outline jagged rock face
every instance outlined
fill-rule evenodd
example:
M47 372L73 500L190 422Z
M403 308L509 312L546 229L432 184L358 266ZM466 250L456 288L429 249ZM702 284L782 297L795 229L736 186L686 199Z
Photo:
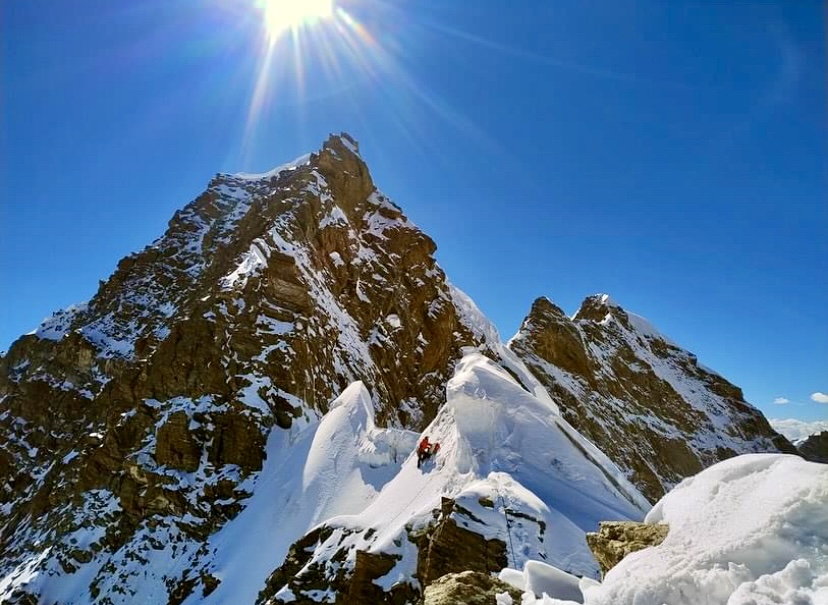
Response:
M468 521L478 521L470 511L464 509L451 499L444 498L441 507L441 514L436 523L414 542L419 542L418 576L423 586L428 586L437 579L447 574L468 571L487 573L497 572L508 565L505 542L495 539L487 539L479 534L463 529Z
M382 553L372 553L357 549L350 560L344 543L355 533L328 526L323 526L309 533L292 546L284 564L273 572L257 599L256 604L279 604L286 599L299 605L309 605L319 602L319 595L329 595L335 598L335 602L344 605L359 605L365 603L386 603L390 605L404 605L418 601L417 591L409 584L399 584L386 591L374 581L388 573L398 561L398 557ZM322 562L314 558L314 547L326 544L338 550L331 562Z
M828 463L828 431L824 431L818 434L812 435L797 446L798 451L805 459L813 462Z
M586 537L588 544L601 568L603 576L629 554L653 546L657 546L663 542L669 531L669 526L665 524L653 524L630 522L602 522L599 527L599 531L594 533L588 533Z
M464 527L481 521L451 498L443 498L439 509L434 509L432 522L416 531L409 530L407 538L417 549L417 586L401 582L384 592L375 581L384 576L396 565L401 556L367 551L373 536L373 529L357 530L349 526L324 525L308 533L293 545L284 563L272 573L257 602L267 605L275 605L285 599L298 603L313 603L318 595L324 593L337 595L337 602L349 605L372 603L404 604L418 602L423 595L422 589L433 584L446 575L466 572L482 575L498 572L508 565L506 545L502 540L489 539ZM365 548L354 546L361 543Z
M341 389L358 379L369 386L380 423L417 429L430 421L445 396L445 385L463 346L479 344L459 317L443 273L434 260L435 244L375 187L352 139L345 135L328 139L321 151L265 175L217 175L206 191L173 217L164 236L143 251L126 257L89 303L54 314L36 333L20 338L0 361L0 510L2 514L0 578L36 569L60 574L92 559L99 570L89 577L89 601L101 602L137 586L140 564L161 553L180 562L167 579L170 601L182 601L195 583L186 573L205 555L201 542L244 506L245 481L261 469L267 433L318 418ZM29 568L32 551L49 553Z
M701 366L694 355L669 342L641 318L625 311L605 296L594 296L586 299L573 318L567 317L561 309L545 298L538 298L509 347L521 357L558 403L565 418L609 456L653 503L679 481L722 459L748 452L793 452L793 447L780 435L774 432L760 412L745 402L741 391L716 373Z

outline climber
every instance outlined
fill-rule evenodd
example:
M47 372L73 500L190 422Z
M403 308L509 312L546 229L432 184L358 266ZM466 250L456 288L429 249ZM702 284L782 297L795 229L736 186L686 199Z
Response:
M420 468L423 461L427 459L430 455L430 444L428 438L428 436L424 436L420 442L417 451L417 467Z
M424 461L426 461L438 452L440 448L440 443L431 444L428 440L428 436L424 436L419 445L417 451L418 460L417 465L419 469Z

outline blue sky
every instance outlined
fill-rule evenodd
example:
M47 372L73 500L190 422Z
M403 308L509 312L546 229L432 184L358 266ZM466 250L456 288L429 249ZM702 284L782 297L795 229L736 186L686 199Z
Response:
M739 386L769 417L827 419L828 404L812 401L811 394L828 392L828 201L824 10L820 0L741 2L526 0L515 2L435 0L340 0L338 16L269 43L256 0L10 0L0 3L1 110L0 153L0 350L57 308L88 299L124 255L140 249L161 234L174 211L198 195L215 172L262 171L318 147L330 132L347 131L358 139L376 181L438 245L438 259L450 277L494 320L505 338L515 332L535 297L546 294L571 314L589 293L607 292Z

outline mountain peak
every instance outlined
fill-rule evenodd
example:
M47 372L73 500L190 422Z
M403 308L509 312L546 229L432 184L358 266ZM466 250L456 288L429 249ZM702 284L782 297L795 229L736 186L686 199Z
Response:
M345 162L351 163L355 161L363 162L359 151L359 143L348 133L342 132L338 134L331 134L318 151L306 153L293 160L261 173L249 173L245 172L231 173L220 173L211 184L219 183L224 179L233 179L246 181L267 180L274 178L285 172L316 162L327 153Z
M344 155L354 155L361 158L359 150L359 143L349 134L345 132L340 132L340 134L330 134L328 138L323 144L322 150L328 149L341 153Z
M601 321L605 320L608 314L618 311L625 315L624 309L608 294L602 293L598 293L585 298L580 307L573 317L573 320L580 320Z
M537 297L532 305L528 318L537 317L544 317L548 315L565 316L565 312L552 301L552 300L545 296Z
M601 444L605 452L628 476L645 495L656 500L681 479L716 461L738 453L758 451L790 451L790 445L773 432L760 413L749 405L738 388L698 363L696 356L666 338L646 319L625 310L606 293L587 297L571 320L547 298L537 299L518 333L508 344L539 378L570 423L594 442Z

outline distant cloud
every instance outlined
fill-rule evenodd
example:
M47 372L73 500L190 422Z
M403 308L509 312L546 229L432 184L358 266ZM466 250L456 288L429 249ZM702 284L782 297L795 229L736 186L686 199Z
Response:
M805 422L793 419L770 419L769 421L773 429L793 442L801 441L807 439L810 435L817 434L823 431L828 431L828 421L823 421Z
M828 396L824 393L820 392L816 392L810 395L810 399L815 402L820 403L828 403Z
M784 397L778 397L774 399L773 403L776 404L786 404L790 403L790 400Z

